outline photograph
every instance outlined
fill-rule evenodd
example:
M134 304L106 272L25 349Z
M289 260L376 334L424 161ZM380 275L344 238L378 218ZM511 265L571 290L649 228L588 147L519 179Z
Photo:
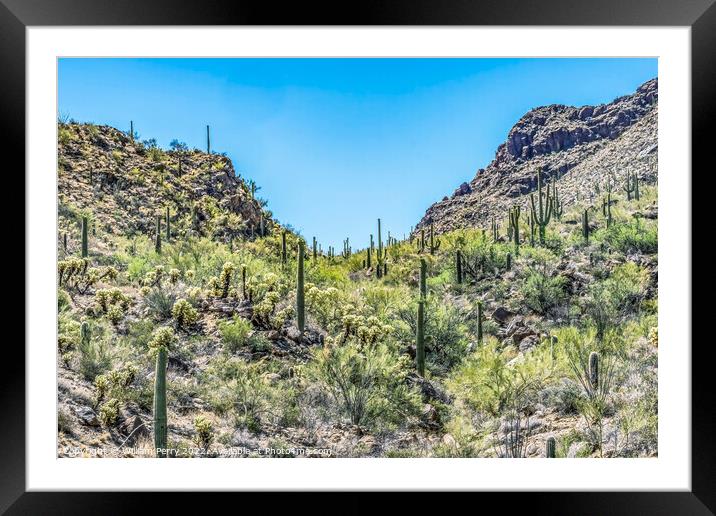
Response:
M61 57L56 58L56 255L41 258L56 267L56 286L46 285L46 297L56 293L56 408L56 446L57 459L153 458L612 459L659 459L658 231L659 227L659 57Z

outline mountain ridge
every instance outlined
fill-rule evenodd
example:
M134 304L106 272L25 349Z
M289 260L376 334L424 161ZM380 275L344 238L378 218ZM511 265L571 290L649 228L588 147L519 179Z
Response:
M658 105L658 79L652 79L639 86L633 94L621 96L608 103L595 106L570 106L555 104L534 108L523 115L508 133L506 141L498 146L493 160L484 168L479 169L469 182L463 182L452 194L431 205L416 226L414 232L433 224L437 233L460 228L486 226L492 217L502 217L509 206L516 204L527 206L528 195L537 188L536 171L541 168L545 180L555 178L562 189L562 201L572 202L579 196L587 198L596 196L595 185L605 186L608 176L613 183L622 180L628 167L647 183L654 184L657 178L656 170Z

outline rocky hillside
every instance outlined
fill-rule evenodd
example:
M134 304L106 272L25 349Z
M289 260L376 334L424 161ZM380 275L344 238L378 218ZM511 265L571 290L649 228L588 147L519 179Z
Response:
M61 124L58 129L58 198L60 210L60 236L64 232L74 233L78 213L91 212L95 234L135 235L139 234L152 235L155 229L156 215L161 215L164 225L165 210L169 207L172 230L177 236L192 231L197 236L207 236L225 241L259 232L263 215L265 230L273 223L251 191L251 186L236 175L231 161L225 156L190 150L180 143L172 152L159 149L153 141L137 142L127 134L111 127L88 124Z
M518 204L526 207L529 200L528 194L536 189L536 170L541 169L545 179L557 179L562 200L568 205L579 198L593 200L606 186L609 175L613 183L621 184L628 170L635 171L643 182L654 184L657 178L657 154L658 86L657 79L653 79L640 86L634 94L618 98L609 104L577 107L558 105L539 107L528 112L511 129L505 142L498 147L494 160L484 169L480 169L470 182L461 184L452 195L432 205L418 224L418 229L433 222L437 232L464 227L479 226L485 227L492 216L503 217L509 207Z

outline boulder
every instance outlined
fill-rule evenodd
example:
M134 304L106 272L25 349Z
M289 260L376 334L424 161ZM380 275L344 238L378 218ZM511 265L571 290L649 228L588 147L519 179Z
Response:
M91 408L86 406L75 407L74 411L82 424L87 426L98 427L100 426L100 422L95 411Z

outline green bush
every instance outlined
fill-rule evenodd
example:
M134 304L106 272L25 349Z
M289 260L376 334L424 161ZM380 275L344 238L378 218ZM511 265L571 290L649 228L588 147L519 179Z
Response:
M556 307L563 303L566 297L565 289L566 281L564 277L560 276L552 276L543 267L531 267L528 271L524 282L520 288L525 305L532 310L540 314L545 314L549 313Z
M658 248L658 231L656 223L646 222L638 219L626 223L614 224L609 228L604 230L604 234L600 236L615 249L624 254L629 254L637 252L645 254L652 254L657 252Z
M252 331L252 324L247 320L238 316L234 316L231 320L220 322L218 326L220 335L226 351L234 353L243 347L248 346Z
M405 355L399 356L384 344L377 344L373 346L362 346L353 341L341 346L327 347L314 352L315 361L310 364L312 376L328 390L342 413L346 415L352 424L368 426L374 428L391 427L403 422L409 417L416 414L421 406L419 394L406 386L405 377L412 366Z
M172 307L172 316L175 320L178 327L183 328L189 327L196 323L198 319L198 312L186 299L178 299Z

